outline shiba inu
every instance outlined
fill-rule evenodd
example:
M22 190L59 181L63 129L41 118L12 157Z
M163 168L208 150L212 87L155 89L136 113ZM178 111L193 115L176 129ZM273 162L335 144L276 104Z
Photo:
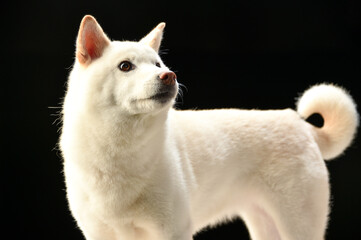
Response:
M64 170L68 201L72 213L87 240L147 239L152 240L191 240L193 234L205 227L236 216L241 217L247 226L252 239L313 240L323 240L327 224L329 209L329 191L328 174L324 161L338 156L349 146L353 139L359 122L355 104L347 92L341 88L330 84L321 84L312 87L301 96L297 104L297 112L291 109L266 111L230 109L187 111L180 111L173 108L178 89L177 76L165 66L158 54L165 23L161 23L138 42L122 41L110 41L94 18L88 15L82 19L77 39L75 63L69 77L66 96L63 106L63 122L60 145L64 161ZM316 127L303 120L314 113L320 113L324 119L324 127Z

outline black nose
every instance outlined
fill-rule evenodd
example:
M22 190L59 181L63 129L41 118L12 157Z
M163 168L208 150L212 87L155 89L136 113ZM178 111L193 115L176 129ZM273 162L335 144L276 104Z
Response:
M176 81L176 74L174 72L168 71L170 72L165 72L160 74L159 77L159 78L162 82L165 85L170 86L174 86Z

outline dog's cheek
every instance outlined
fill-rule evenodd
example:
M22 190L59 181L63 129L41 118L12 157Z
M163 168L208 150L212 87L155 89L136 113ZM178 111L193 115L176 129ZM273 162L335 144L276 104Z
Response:
M116 95L116 103L118 108L120 112L130 114L136 114L143 113L143 107L141 103L145 101L138 101L142 98L140 98L139 93L135 87L127 84L124 85L128 86L124 88L124 86L121 88L115 93Z

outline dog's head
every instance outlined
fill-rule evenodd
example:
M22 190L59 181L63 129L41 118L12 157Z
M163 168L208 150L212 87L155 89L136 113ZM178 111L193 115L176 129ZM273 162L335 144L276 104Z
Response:
M161 23L142 39L138 42L118 41L110 41L96 20L91 16L85 16L81 23L78 35L76 47L76 61L69 79L68 94L72 100L73 105L76 101L80 101L83 108L94 110L105 109L114 109L125 114L134 114L153 113L170 108L173 104L178 91L178 84L176 80L176 75L165 66L158 54L165 23Z

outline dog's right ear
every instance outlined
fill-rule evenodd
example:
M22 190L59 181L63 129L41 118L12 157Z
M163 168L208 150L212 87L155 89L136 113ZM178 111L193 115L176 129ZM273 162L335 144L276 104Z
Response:
M76 57L80 64L84 66L88 66L92 61L102 56L104 50L110 43L110 41L103 31L102 29L95 19L95 18L87 14L82 20L79 30L77 39L76 48Z
M159 50L162 38L165 25L165 23L163 22L161 23L160 23L149 33L139 41L140 43L145 44L153 48L157 53Z

